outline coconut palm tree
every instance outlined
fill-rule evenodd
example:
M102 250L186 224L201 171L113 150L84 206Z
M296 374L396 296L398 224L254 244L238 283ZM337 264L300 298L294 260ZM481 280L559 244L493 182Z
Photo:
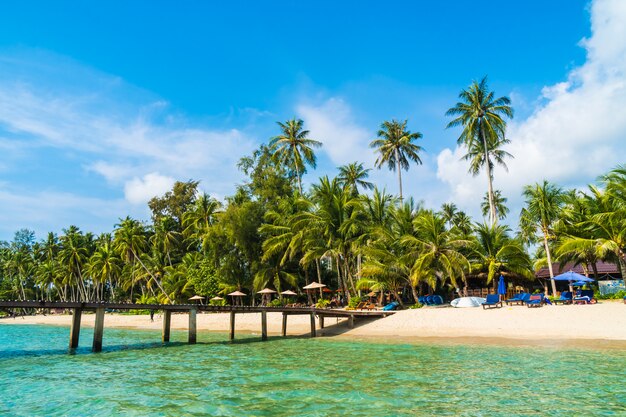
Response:
M132 290L134 281L135 263L139 263L143 269L150 277L164 295L167 301L171 303L171 300L163 288L159 280L146 266L141 257L147 246L147 240L144 226L138 221L127 217L117 224L114 234L114 247L121 253L124 260L130 264L133 276L131 278L131 300L132 298Z
M413 142L423 137L420 132L412 132L407 129L407 120L401 121L393 120L383 122L380 129L377 134L378 138L370 143L370 147L376 150L379 155L374 165L379 169L386 164L390 170L398 172L399 192L400 202L403 201L401 169L409 171L410 161L412 161L419 165L423 164L419 155L424 149Z
M309 130L303 130L303 121L294 119L282 123L277 122L283 133L271 139L270 144L274 157L280 161L295 172L298 183L300 194L303 194L301 178L306 171L307 164L314 168L316 167L316 157L313 148L318 148L322 146L322 143L314 139L308 138Z
M554 280L554 274L552 266L552 257L549 243L556 238L554 231L555 224L560 217L560 213L565 200L565 195L561 188L544 180L543 183L525 186L522 194L525 198L526 207L522 209L520 216L520 230L525 239L530 242L541 240L543 244L546 255L551 281L553 295L556 295L556 286Z
M79 297L79 300L87 301L89 297L85 286L85 282L83 276L83 269L88 259L89 254L88 249L85 244L85 237L79 229L75 226L71 226L64 231L64 235L60 239L61 248L59 254L59 260L65 267L75 282Z
M501 190L494 190L493 200L495 207L495 211L499 220L505 219L508 214L510 210L506 206L508 199L502 195ZM481 210L483 216L488 216L490 212L489 197L488 193L486 193L481 204Z
M183 215L183 226L184 228L183 235L195 240L206 249L205 239L207 238L209 229L216 221L216 215L220 212L222 205L219 201L211 197L205 193L202 193L195 202L192 208Z
M96 282L104 283L108 282L111 300L115 302L115 292L114 281L120 276L122 269L122 261L118 254L114 249L111 235L107 233L100 236L98 245L94 253L89 260L88 270ZM104 290L101 296L104 299Z
M457 238L454 233L446 228L446 223L443 217L429 210L422 210L413 222L414 234L402 237L402 243L407 247L407 255L413 259L411 270L411 279L413 283L425 282L434 290L437 286L437 282L442 283L448 279L458 290L459 286L459 280L466 284L466 274L470 269L470 263L461 250L470 246L471 241Z
M474 247L475 259L472 263L472 271L486 274L486 280L487 284L495 282L494 278L498 275L504 273L512 273L532 279L532 262L525 249L521 240L511 238L509 234L510 230L507 226L501 225L492 225L483 223L475 226L475 236L476 238Z
M372 190L374 186L371 182L365 181L369 176L370 169L364 169L363 164L356 162L355 162L339 167L339 174L337 178L343 186L348 187L353 190L356 195L358 195L358 187L368 190Z
M458 139L458 144L466 147L467 153L463 158L470 161L470 172L477 175L481 167L485 167L488 179L488 192L490 219L493 224L497 221L497 217L493 191L493 167L494 161L506 167L503 159L512 156L500 148L509 141L505 139L506 123L504 117L513 118L513 110L510 106L510 99L506 96L495 98L495 93L488 88L486 75L480 82L473 81L469 88L461 91L459 95L460 101L446 112L447 116L455 117L448 123L447 128L462 126L463 130Z

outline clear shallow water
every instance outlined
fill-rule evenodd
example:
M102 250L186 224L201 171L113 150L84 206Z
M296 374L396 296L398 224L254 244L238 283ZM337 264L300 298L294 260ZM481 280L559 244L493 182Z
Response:
M39 416L106 416L117 415L150 416L184 416L201 415L224 416L444 416L539 415L554 416L591 415L626 416L626 351L559 350L550 348L410 345L349 342L332 339L273 338L263 344L254 336L244 336L235 344L226 343L226 335L199 333L198 345L185 345L186 332L173 332L171 346L160 346L160 332L105 329L103 354L90 354L92 330L82 329L80 347L75 355L66 354L69 329L61 327L0 325L0 415Z

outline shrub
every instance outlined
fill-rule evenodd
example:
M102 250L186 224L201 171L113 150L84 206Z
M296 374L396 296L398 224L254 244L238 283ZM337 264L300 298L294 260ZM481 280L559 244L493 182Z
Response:
M281 307L285 305L286 305L286 301L284 299L282 300L277 298L277 299L272 300L268 305L271 307Z
M330 304L330 300L325 299L321 299L317 301L316 306L318 308L325 308Z
M425 305L423 304L422 304L418 302L408 308L413 309L418 309L423 307Z

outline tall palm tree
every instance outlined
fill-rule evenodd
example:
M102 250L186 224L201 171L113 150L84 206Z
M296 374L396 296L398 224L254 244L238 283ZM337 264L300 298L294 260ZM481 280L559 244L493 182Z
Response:
M364 169L363 164L356 162L355 162L339 167L339 172L338 179L342 185L348 187L353 190L356 195L358 195L358 187L369 190L373 190L374 186L371 182L365 181L369 176L370 169Z
M216 217L223 205L217 200L202 192L195 202L192 208L183 215L183 223L184 229L183 234L187 237L194 239L206 249L205 239L207 238L209 229L216 221Z
M413 283L425 282L434 290L438 282L443 283L447 278L458 290L459 286L459 278L466 286L466 274L470 269L470 263L461 250L471 244L470 240L460 239L445 227L446 222L443 217L429 210L422 210L414 220L414 234L403 237L402 242L407 248L407 255L414 259L411 271L411 279Z
M403 201L401 170L409 170L410 160L421 166L422 162L419 153L423 151L422 147L413 143L424 136L419 132L412 132L407 129L407 120L401 121L394 120L382 122L380 129L377 134L378 138L370 143L370 147L376 150L379 154L374 166L380 169L385 163L391 171L398 171L399 191L400 202Z
M532 263L520 239L512 239L509 235L510 229L503 225L491 225L482 223L476 226L475 231L476 239L474 249L477 258L472 263L472 270L481 273L486 273L487 279L487 284L495 282L494 278L498 275L504 273L512 273L523 276L530 279L533 277L532 272Z
M506 123L504 117L513 118L513 110L510 106L510 99L506 96L495 98L495 93L488 88L486 75L480 82L473 81L469 88L461 91L459 95L460 101L446 112L446 116L451 116L455 118L448 123L447 127L463 126L463 130L457 142L465 146L468 152L463 158L470 161L470 172L477 175L481 167L485 167L488 179L488 195L490 211L490 219L493 224L497 221L497 217L493 191L493 176L492 172L494 161L506 167L503 158L512 156L500 148L509 141L505 139Z
M495 207L495 211L499 220L504 220L510 211L506 204L508 200L507 198L503 196L500 190L495 190L493 196L493 200ZM489 195L486 193L481 204L481 209L483 217L484 216L490 215Z
M104 283L108 282L112 301L115 301L115 296L114 279L120 276L122 268L121 265L122 261L114 249L112 239L110 234L103 234L100 238L96 250L89 260L89 266L88 270L96 282ZM104 298L104 291L100 297Z
M114 244L116 248L122 255L125 261L131 265L131 270L133 275L131 278L131 299L132 297L132 286L134 282L135 264L138 262L145 271L156 284L170 304L171 300L159 281L146 266L142 260L140 255L145 251L147 244L146 236L144 226L138 221L127 217L116 225L116 229L114 233Z
M303 121L295 118L284 123L277 122L283 133L275 137L270 140L270 146L275 157L284 164L295 171L296 176L300 193L303 194L301 179L302 175L305 173L307 164L314 168L316 167L316 157L313 148L319 148L323 143L307 137L311 133L307 130L303 130Z
M556 287L554 279L554 274L552 266L552 259L549 242L555 239L554 226L559 217L564 202L565 196L561 188L544 180L542 184L529 185L524 187L523 194L526 200L526 207L522 209L520 216L520 228L523 236L529 241L533 241L542 240L547 259L553 294L556 295Z

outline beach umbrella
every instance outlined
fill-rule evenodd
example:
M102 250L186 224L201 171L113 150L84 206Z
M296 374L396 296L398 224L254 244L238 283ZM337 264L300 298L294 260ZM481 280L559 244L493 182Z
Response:
M498 287L497 291L500 296L500 300L502 300L506 294L506 287L504 279L505 278L501 275L500 274L498 285Z
M202 300L206 297L198 296L200 295L195 295L191 297L187 300L193 301L197 301L199 300L201 304L201 300Z
M326 285L324 284L318 283L314 281L308 285L303 287L303 289L308 290L320 289L320 298L322 295L322 288L326 287Z
M298 294L290 290L287 290L280 293L282 295L293 296Z
M214 297L210 299L211 301L224 300L224 298L217 296Z
M580 281L588 283L588 282L592 282L595 280L593 279L588 277L574 272L570 270L570 271L564 273L556 276L553 279L556 281L568 281L573 282Z
M269 304L269 300L271 300L271 294L273 294L277 292L273 290L268 288L264 288L263 290L257 292L258 294L262 294L263 301L264 300L265 300L267 296L267 301Z
M241 297L246 296L246 294L240 291L235 291L230 293L227 295L233 297L233 305L234 305L238 304L235 302L235 297ZM239 298L237 299L241 301L241 298ZM241 303L239 304L244 304L242 303Z
M590 278L580 274L574 272L570 270L570 271L564 273L556 276L553 279L556 281L569 281L569 288L570 292L573 292L573 282L583 282L587 283L589 282L593 282L594 280Z

